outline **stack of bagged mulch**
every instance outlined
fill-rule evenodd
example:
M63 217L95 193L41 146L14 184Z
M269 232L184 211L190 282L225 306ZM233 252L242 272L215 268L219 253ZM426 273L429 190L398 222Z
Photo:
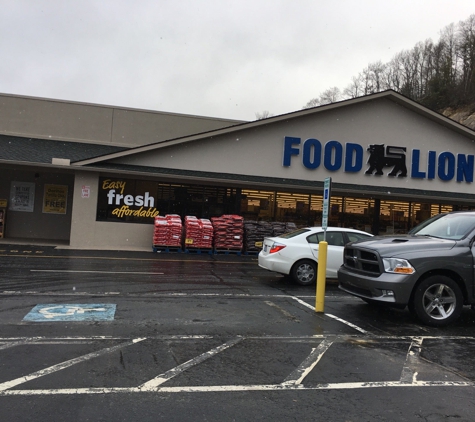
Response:
M182 243L182 229L183 225L180 216L175 214L170 214L168 215L155 217L154 224L153 245L156 246L181 247Z
M272 237L274 233L272 223L264 221L259 221L245 220L244 223L244 250L247 252L259 252L262 248L263 241L265 237Z
M211 249L213 244L213 227L210 220L204 219L199 219L194 216L185 216L185 248L202 248Z
M275 236L279 236L285 233L288 233L297 230L297 226L292 222L271 222L271 223L273 227L273 235Z
M242 250L243 244L243 233L244 229L243 224L243 217L236 215L223 215L220 217L212 217L211 220L214 230L214 246L215 250Z

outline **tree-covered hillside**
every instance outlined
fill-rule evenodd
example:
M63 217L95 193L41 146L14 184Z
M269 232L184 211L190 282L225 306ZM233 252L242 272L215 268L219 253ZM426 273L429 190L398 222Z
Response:
M399 52L387 63L378 62L370 64L352 79L351 83L341 91L338 87L330 88L308 102L303 108L312 107L392 89L475 130L475 13L467 19L456 24L450 24L441 31L440 38L436 43L429 39L418 43L410 50Z

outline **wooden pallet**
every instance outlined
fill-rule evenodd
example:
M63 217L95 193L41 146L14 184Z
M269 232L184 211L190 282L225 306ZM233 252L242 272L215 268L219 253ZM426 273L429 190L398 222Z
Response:
M187 247L189 248L185 248L184 251L185 253L196 254L213 254L213 249L211 248L197 248Z
M219 248L221 249L214 249L214 254L222 254L227 255L231 254L240 255L242 254L242 250L240 249L225 249Z
M157 245L153 245L153 252L160 253L179 253L183 252L183 249L181 247L177 246Z

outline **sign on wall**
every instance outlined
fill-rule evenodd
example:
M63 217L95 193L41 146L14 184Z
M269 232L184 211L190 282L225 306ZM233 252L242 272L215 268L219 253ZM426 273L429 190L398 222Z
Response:
M303 141L298 137L285 136L284 141L282 166L289 167L298 160L306 169L315 170L320 167L333 172L342 171L348 173L357 173L362 172L368 176L387 176L392 177L433 180L437 179L444 182L456 181L470 183L474 182L475 168L475 154L456 153L449 151L441 151L413 149L400 145L370 144L366 148L359 144L353 143L344 143L333 140L323 143L316 139L310 138Z
M84 198L90 198L91 189L90 186L86 185L83 185L81 191L81 197Z
M46 184L44 188L43 209L43 213L60 214L66 214L67 204L68 185L58 185Z
M159 211L156 207L156 192L157 186L155 182L145 182L134 180L115 178L99 178L98 203L98 219L115 219L120 221L143 222L153 222L153 218L159 215Z
M9 209L12 211L34 212L35 184L35 183L13 181L11 182L10 199L10 205Z

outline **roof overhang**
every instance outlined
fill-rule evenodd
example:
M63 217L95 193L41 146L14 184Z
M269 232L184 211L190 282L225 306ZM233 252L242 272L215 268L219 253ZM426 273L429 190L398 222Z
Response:
M322 113L327 111L385 98L390 100L443 126L447 127L456 132L475 140L475 131L439 113L435 112L404 96L392 90L387 91L347 100L313 108L298 111L251 122L239 124L224 128L194 135L173 139L163 141L118 152L71 163L72 166L85 166L93 164L121 158L166 147L199 140L236 133L245 130L273 124L280 122L287 122L294 119L314 114Z

